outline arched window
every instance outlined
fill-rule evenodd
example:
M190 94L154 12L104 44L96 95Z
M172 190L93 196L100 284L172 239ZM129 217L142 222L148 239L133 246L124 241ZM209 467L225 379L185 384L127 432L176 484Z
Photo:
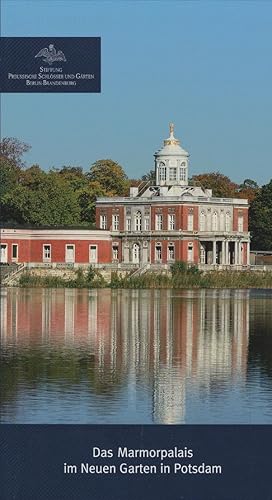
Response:
M166 167L164 162L160 162L159 165L159 180L164 181L166 180Z
M223 210L221 210L220 215L220 230L223 231L224 231L224 230L225 214Z
M225 224L225 231L228 232L230 231L230 226L231 220L230 213L228 212L226 213Z
M200 231L205 231L206 227L206 215L204 211L201 211L200 214Z
M179 172L179 180L182 181L186 181L186 163L184 160L182 163L181 161Z
M141 231L142 227L142 215L140 211L137 211L135 215L135 231Z
M132 259L133 263L139 263L140 255L140 248L138 243L134 243L132 249Z
M217 212L213 212L212 219L212 230L214 231L218 231L218 214Z

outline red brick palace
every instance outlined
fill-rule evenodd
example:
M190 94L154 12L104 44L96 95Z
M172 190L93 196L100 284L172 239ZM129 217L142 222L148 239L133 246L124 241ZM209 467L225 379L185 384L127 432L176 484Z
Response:
M155 155L156 184L152 185L148 182L130 189L130 197L118 197L98 198L96 205L96 230L12 229L1 228L1 263L24 263L30 266L68 264L78 266L85 265L131 267L147 268L155 266L170 264L177 260L195 264L203 268L221 268L230 267L237 269L249 265L250 239L248 228L248 201L244 199L214 198L211 190L188 185L188 166L189 154L180 146L180 142L174 137L174 128L171 123L169 137L164 141L164 145Z

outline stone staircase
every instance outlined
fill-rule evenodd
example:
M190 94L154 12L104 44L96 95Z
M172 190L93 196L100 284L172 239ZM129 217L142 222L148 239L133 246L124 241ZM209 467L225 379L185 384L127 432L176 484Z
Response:
M0 266L0 281L1 285L9 285L13 278L25 268L25 265L26 264L22 263L18 265L17 264L3 265Z
M138 276L145 274L149 269L150 271L150 265L151 264L147 263L146 264L140 267L133 272L129 277L130 278Z

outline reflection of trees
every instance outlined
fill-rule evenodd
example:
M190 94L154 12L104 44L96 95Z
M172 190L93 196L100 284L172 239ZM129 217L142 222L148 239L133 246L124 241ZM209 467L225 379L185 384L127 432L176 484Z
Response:
M0 375L1 401L12 399L16 392L20 384L32 388L38 389L40 385L44 383L56 386L64 392L71 390L71 386L80 386L83 382L95 395L106 395L108 398L115 397L117 388L122 386L123 380L123 375L121 369L115 372L106 366L101 370L97 369L97 361L94 355L86 351L78 353L76 350L68 349L59 349L55 350L44 347L42 348L31 348L26 351L18 349L11 353L2 352L0 363Z
M249 372L257 368L267 375L272 380L272 303L272 292L270 298L263 298L261 297L251 300L251 305L250 338L248 359L249 363Z

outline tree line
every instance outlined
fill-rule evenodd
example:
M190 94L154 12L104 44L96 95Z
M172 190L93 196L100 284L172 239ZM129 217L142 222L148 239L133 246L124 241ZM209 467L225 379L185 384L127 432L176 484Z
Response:
M152 169L140 178L129 179L121 165L110 159L98 160L92 164L88 171L84 172L82 167L66 165L61 168L52 168L48 171L44 171L38 164L25 168L23 156L31 147L15 138L3 138L0 144L0 200L1 206L0 219L1 225L64 226L83 227L90 228L94 227L96 198L102 196L128 196L130 186L136 186L145 181L155 184L155 174ZM194 175L189 179L189 184L212 190L215 197L232 198L248 198L250 203L249 226L252 237L252 249L272 250L272 179L265 186L260 186L253 180L246 178L242 184L238 184L219 172L212 172Z

